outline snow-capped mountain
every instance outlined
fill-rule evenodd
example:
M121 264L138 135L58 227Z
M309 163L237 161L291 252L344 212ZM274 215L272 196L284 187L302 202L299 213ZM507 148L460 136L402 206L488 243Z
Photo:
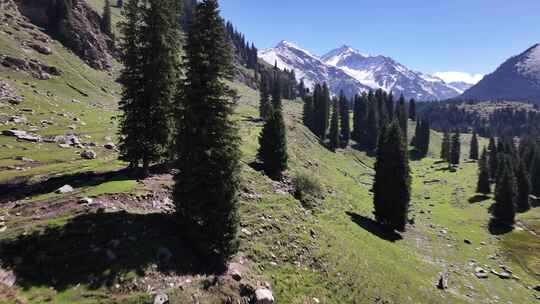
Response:
M487 100L498 100L529 101L540 102L540 44L537 44L520 54L505 61L495 72L486 76L477 84L465 92L461 97L464 99Z
M375 56L364 54L348 46L343 47L333 50L321 57L314 55L290 42L282 41L274 48L261 51L260 57L270 64L277 63L280 68L294 69L298 80L303 79L308 86L318 82L328 82L332 93L337 94L344 87L345 94L350 96L356 93L368 90L381 88L388 92L392 91L396 97L402 94L408 99L413 98L424 101L429 100L441 100L456 97L464 91L445 83L441 78L413 71L402 65L391 58L379 55Z
M347 96L352 96L369 90L370 88L364 85L357 80L347 75L342 69L326 64L318 57L290 42L282 41L275 48L263 50L259 53L259 57L271 65L277 64L280 69L294 70L298 80L303 79L306 86L311 88L317 83L327 83L331 92L337 95L342 89Z

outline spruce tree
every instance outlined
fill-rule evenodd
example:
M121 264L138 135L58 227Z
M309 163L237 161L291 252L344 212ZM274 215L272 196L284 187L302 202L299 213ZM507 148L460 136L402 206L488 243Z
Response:
M264 120L268 119L269 116L272 110L272 104L270 101L270 96L269 91L268 84L266 80L266 76L261 78L260 91L260 97L259 112L260 118Z
M330 139L329 146L330 150L334 152L335 152L338 147L340 147L340 138L339 121L340 107L339 109L340 104L339 100L335 99L333 101L333 108L330 126L329 141Z
M537 149L532 162L530 178L531 176L531 192L534 196L539 197L540 197L540 153Z
M516 205L518 212L524 212L529 210L531 206L530 203L529 196L531 192L531 185L528 173L525 165L523 161L519 160L519 163L517 167L516 174L517 192Z
M449 132L445 131L443 135L443 139L442 141L440 158L445 161L450 162L451 141L451 140Z
M273 110L270 117L265 124L259 138L259 145L260 145L257 156L260 161L262 162L265 173L271 178L277 180L282 179L282 172L286 170L288 166L287 139L286 138L286 129L281 108Z
M277 69L274 73L274 78L272 84L272 106L273 110L282 109L282 90L281 79L279 75L279 71ZM277 68L277 62L276 64L276 70Z
M148 176L150 163L158 161L170 156L174 126L173 115L173 101L177 87L176 83L180 75L179 69L180 35L177 25L177 19L178 3L173 0L156 0L149 6L137 1L130 1L124 10L126 19L125 23L120 25L124 38L122 45L124 69L121 76L124 89L120 107L123 112L121 127L120 158L129 162L131 168L136 168L141 161L143 165L142 177Z
M394 117L394 112L398 113L400 109L398 108L395 109L394 101L394 97L392 92L390 92L390 93L386 95L386 99L385 100L386 104L386 108L388 115L388 120L390 121L394 120L395 116Z
M339 100L340 120L340 135L341 137L340 144L347 148L349 143L351 135L350 126L350 113L349 102L345 96L343 92L341 92Z
M495 191L495 202L492 207L492 212L493 220L496 224L513 225L515 221L515 206L516 188L514 175L509 165L508 156L504 156L499 163L500 168L497 177L497 181Z
M490 182L489 168L487 152L485 148L484 149L480 159L478 163L478 179L476 192L484 194L486 195L490 193L491 193Z
M498 169L498 153L495 139L491 136L488 147L489 153L489 163L491 179L493 182L496 178L496 176Z
M406 226L409 208L411 193L411 179L406 146L401 134L401 128L397 122L394 122L384 129L379 140L377 152L377 158L375 166L375 177L373 189L374 193L374 214L378 222L384 226L393 230L404 231Z
M461 147L461 142L460 135L459 131L457 131L453 134L451 142L450 159L450 163L453 165L457 165L460 163Z
M406 140L407 136L407 131L408 117L406 109L405 99L402 94L399 99L398 107L397 107L396 111L396 115L400 125L404 139Z
M352 139L356 141L361 147L363 144L366 128L367 103L367 95L364 93L361 97L356 95L354 99L353 124Z
M409 102L409 118L413 121L417 120L416 119L416 101L413 99L412 98Z
M238 213L237 194L240 183L240 139L235 121L232 116L236 102L236 92L228 86L226 80L231 81L233 76L232 57L223 21L219 14L218 0L204 0L196 5L194 20L190 28L185 49L187 65L186 77L179 100L182 105L183 123L178 135L179 149L178 173L175 178L174 196L180 231L198 255L204 258L208 266L222 270L229 259L238 249L237 231L238 225Z
M313 126L314 118L314 111L313 96L309 95L305 95L303 99L304 100L303 109L303 124L307 127L313 132L314 130Z
M376 149L379 135L379 122L377 109L377 105L375 101L371 100L368 104L368 111L366 121L366 126L365 137L364 141L365 145L364 146L367 151L372 151Z
M112 30L111 7L110 0L105 0L104 5L103 11L102 22L103 26L102 27L104 32L110 36L110 34L111 36L113 31Z
M474 131L471 139L470 146L469 159L474 160L478 160L479 150L479 145L477 135Z

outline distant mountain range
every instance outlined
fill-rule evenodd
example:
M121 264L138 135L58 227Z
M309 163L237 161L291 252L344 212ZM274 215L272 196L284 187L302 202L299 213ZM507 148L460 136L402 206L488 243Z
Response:
M531 101L540 103L540 44L536 44L524 52L507 60L493 73L485 76L480 82L466 91L460 98L464 99L485 100Z
M349 96L370 90L380 88L397 96L402 94L408 99L413 98L420 101L443 100L457 97L473 85L466 83L447 83L435 76L420 72L414 71L397 62L392 58L380 55L373 56L364 54L346 45L332 51L320 57L288 41L282 41L276 47L261 51L259 57L271 65L277 62L279 68L285 68L289 70L294 70L298 80L303 79L307 86L312 86L316 83L326 82L333 94L337 94L342 90Z

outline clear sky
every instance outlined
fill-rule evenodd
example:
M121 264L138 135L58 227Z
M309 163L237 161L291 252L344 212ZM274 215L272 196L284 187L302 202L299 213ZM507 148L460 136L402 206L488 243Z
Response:
M387 55L413 69L430 73L445 71L458 71L470 73L489 73L510 56L517 55L536 43L540 42L540 0L332 0L221 0L222 15L225 19L230 20L245 34L247 39L254 42L260 48L272 47L282 40L289 40L318 55L345 44L349 45L365 53Z

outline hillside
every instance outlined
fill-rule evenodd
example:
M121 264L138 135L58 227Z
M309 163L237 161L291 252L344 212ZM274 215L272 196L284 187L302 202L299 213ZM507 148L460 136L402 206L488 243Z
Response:
M134 179L121 170L127 165L117 160L116 141L119 92L121 88L115 81L119 66L114 62L111 71L99 71L91 68L72 52L11 11L6 11L0 18L6 18L0 25L0 52L1 56L39 60L40 64L62 71L45 79L33 69L15 69L0 65L0 133L10 130L27 131L20 139L0 134L0 303L152 303L155 294L166 293L170 303L248 303L256 286L269 286L278 303L531 303L540 297L540 292L531 288L540 285L540 261L537 253L540 248L540 214L538 208L518 216L518 226L512 232L490 231L488 210L493 198L475 195L476 164L465 160L470 136L464 136L463 163L457 172L451 174L438 159L442 134L432 131L430 155L427 159L413 161L413 225L402 235L387 235L373 221L371 188L374 158L351 148L331 153L301 123L302 104L297 101L285 101L290 167L287 178L305 171L320 181L323 191L315 204L297 201L289 182L274 182L252 167L258 146L258 138L262 125L258 118L258 93L240 82L231 83L241 96L235 115L241 131L242 145L242 184L240 198L241 249L227 273L219 276L200 272L202 262L176 236L176 226L170 195L172 176L167 168L153 168L151 177L145 180ZM42 54L21 45L37 35L45 37L52 54ZM476 266L501 273L503 267L512 271L513 279L502 279L492 272L483 280L475 276ZM449 290L441 291L435 287L441 272L450 273ZM95 152L95 159L84 159L81 154L90 150ZM64 185L70 185L74 191L60 191L56 191ZM91 6L102 7L101 0L91 0Z

